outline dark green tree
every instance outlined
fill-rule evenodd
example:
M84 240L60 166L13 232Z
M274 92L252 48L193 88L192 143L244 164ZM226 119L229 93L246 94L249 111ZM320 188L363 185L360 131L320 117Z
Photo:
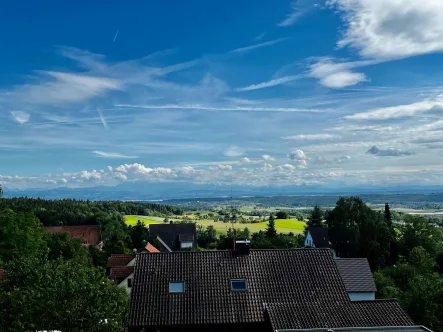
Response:
M125 328L129 299L124 289L120 288L105 276L104 271L72 261L57 262L39 258L23 257L23 259L14 260L3 266L7 276L6 281L0 282L0 331L26 331L59 330L66 332L87 331L114 331L123 332Z
M276 214L276 219L288 219L289 217L288 212L286 211L278 211Z
M48 247L48 251L47 258L50 260L75 260L87 264L91 264L92 262L90 258L88 249L84 246L83 246L81 241L77 239L73 239L66 233L59 233L51 234L47 233L49 234L45 234L45 239Z
M273 237L277 235L277 231L275 225L275 221L274 216L271 212L271 214L269 217L268 224L267 228L266 233L268 237Z
M1 183L0 185L0 198L2 198L4 193L3 190Z
M370 208L358 197L341 197L337 202L335 208L328 213L327 226L328 224L330 239L339 256L344 257L364 257L368 258L370 264L373 269L386 266L390 264L391 248L391 242L394 240L392 234L381 213L375 211Z
M385 203L384 216L385 220L391 228L392 222L392 218L389 205L388 203Z
M322 226L323 222L324 215L324 211L317 205L315 205L308 218L307 226Z

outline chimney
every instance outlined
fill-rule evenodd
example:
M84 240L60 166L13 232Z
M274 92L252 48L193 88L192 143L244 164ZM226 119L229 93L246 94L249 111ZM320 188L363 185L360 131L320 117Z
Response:
M234 254L237 256L248 256L250 252L250 241L246 239L244 240L235 240L234 243L235 247L234 248Z

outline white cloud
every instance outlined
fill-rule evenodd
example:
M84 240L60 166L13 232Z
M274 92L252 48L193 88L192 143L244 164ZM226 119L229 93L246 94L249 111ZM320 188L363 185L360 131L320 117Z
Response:
M337 138L339 138L341 137L337 135L327 134L301 134L299 135L288 136L282 137L282 138L286 140L325 140Z
M428 99L418 102L410 104L379 108L365 112L356 113L354 114L345 116L346 119L357 120L382 120L406 117L410 117L424 112L431 111L443 112L443 95L439 95L433 99Z
M294 75L290 76L287 76L275 79L269 80L271 81L264 82L257 84L251 85L244 87L236 89L236 91L242 92L243 91L249 91L256 90L279 85L293 81L294 81L302 77L301 75Z
M281 170L292 170L296 169L296 167L290 164L285 164L277 166L278 169Z
M258 41L261 40L266 36L267 32L264 32L254 38L254 40Z
M30 114L26 112L22 111L11 111L11 115L13 116L14 120L21 124L23 124L29 121L30 118Z
M301 150L293 150L290 155L290 159L295 160L305 160L306 158L306 157L305 153Z
M338 43L339 47L349 46L358 50L363 57L378 58L399 58L428 53L443 51L443 2L439 0L428 0L424 1L408 0L328 0L327 5L338 9L347 26L342 38Z
M61 103L68 103L84 101L91 98L99 96L110 90L118 90L122 88L122 84L118 80L102 77L98 77L69 73L47 71L42 73L47 76L43 81L37 84L22 85L12 92L11 99L23 99L22 102L49 105Z
M114 152L113 152L94 151L93 152L93 153L101 157L108 158L112 158L129 159L137 158L139 157L135 156L126 155Z
M292 12L289 14L287 16L284 20L277 24L277 26L282 27L288 27L294 25L299 19L310 11L310 10L315 8L315 7L311 2L310 0L294 0L291 4Z
M243 53L248 52L255 49L274 45L283 41L287 40L287 38L278 38L280 39L270 40L272 41L263 42L258 44L252 45L245 47L238 48L230 51L227 53Z
M243 164L248 164L252 162L251 159L250 159L246 157L242 158L241 157L240 162Z
M320 58L310 66L309 76L320 80L321 84L327 87L335 89L339 89L355 85L359 83L367 81L366 76L362 73L352 72L351 69L371 64L374 62L365 61L367 62L360 61L356 62L337 62L337 60L329 57L323 57L325 58Z
M224 152L224 155L228 157L238 157L244 154L244 149L242 149L236 146L232 145L231 146L227 148Z
M321 84L327 87L337 89L343 88L345 87L357 85L359 83L367 81L366 75L362 73L356 73L348 71L344 71L329 75L325 77L320 80Z
M273 161L276 159L272 157L269 155L265 154L261 156L263 157L262 158L266 161Z

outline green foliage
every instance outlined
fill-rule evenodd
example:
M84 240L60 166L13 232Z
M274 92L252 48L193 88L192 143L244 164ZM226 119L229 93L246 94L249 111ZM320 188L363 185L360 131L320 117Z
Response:
M48 251L47 258L50 260L75 260L79 262L92 263L90 258L88 249L81 244L83 243L79 240L70 238L67 233L59 233L51 234L47 233L49 234L45 234L45 239L48 247Z
M395 240L393 230L389 228L381 213L371 210L359 197L351 197L347 198L341 197L337 202L336 207L328 213L327 220L330 239L335 249L340 257L366 257L373 269L389 265L391 261L391 243Z
M385 220L388 224L390 227L392 224L392 216L390 211L390 207L388 203L385 203L384 216Z
M7 262L21 256L29 256L42 255L46 253L48 249L44 237L44 232L38 219L31 213L16 213L11 210L0 210L0 261Z
M208 226L204 229L201 225L197 225L197 243L199 247L204 248L209 248L212 244L212 246L216 245L217 239L217 234L215 229L212 225Z
M278 211L276 214L276 219L288 219L289 217L288 212L284 211Z
M440 249L443 243L442 231L429 223L424 217L408 215L404 217L405 226L398 227L400 231L399 250L400 254L405 257L408 258L413 248L421 246L433 257Z
M139 220L138 220L136 225L128 227L132 245L132 247L138 249L142 248L143 244L143 241L152 242L153 238L152 240L149 233L149 228L143 223Z
M277 235L277 231L275 225L275 220L273 215L272 213L269 217L268 226L266 232L266 233L268 237L272 237Z
M4 193L1 183L0 185L0 198L2 198Z
M307 226L320 226L323 224L324 212L318 205L315 205L308 218Z
M7 209L11 209L17 212L32 212L46 226L75 225L96 225L100 224L100 219L109 214L119 213L126 215L145 215L158 216L179 215L183 213L182 209L172 206L149 203L143 203L120 201L87 201L67 199L59 200L50 200L27 198L0 198L0 210Z
M0 331L19 331L60 330L64 332L85 331L124 331L129 300L125 290L118 287L104 275L104 271L73 261L52 261L40 258L23 257L9 262L4 266L7 276L7 280L0 283Z

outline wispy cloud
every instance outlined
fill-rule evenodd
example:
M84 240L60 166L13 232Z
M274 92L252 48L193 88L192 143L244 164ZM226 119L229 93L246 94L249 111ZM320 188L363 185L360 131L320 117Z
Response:
M237 157L241 156L245 153L244 149L241 148L237 146L231 145L233 146L230 146L223 152L225 156L230 157Z
M97 151L93 151L94 154L100 157L106 158L125 159L131 159L138 158L137 156L125 155L120 153L112 152Z
M376 146L371 147L366 153L369 154L376 156L389 157L407 156L415 154L412 152L404 151L397 149L392 148L386 149L381 149Z
M306 109L286 107L277 107L255 106L230 105L228 106L219 105L215 106L210 106L195 104L188 105L184 104L178 104L156 105L140 105L120 104L116 104L115 107L128 108L153 109L184 109L197 110L218 111L259 112L299 112L318 113L322 113L323 111L315 109Z
M277 24L277 26L282 27L288 27L294 25L300 18L306 14L311 10L315 8L315 7L311 2L311 0L295 0L291 2L292 13L288 14L286 18Z
M304 76L300 75L294 75L292 76L287 76L260 83L251 85L244 87L236 89L236 91L242 92L243 91L249 91L261 89L275 86L294 81Z
M399 118L406 117L411 117L418 114L435 110L441 113L443 110L443 95L439 95L433 99L428 99L410 104L393 106L389 107L378 108L374 110L370 110L365 112L361 112L345 116L344 119L357 120L382 120Z
M118 29L114 37L113 42L115 42L119 33L119 31Z
M230 51L227 53L241 53L248 52L252 50L264 47L271 46L284 41L288 39L289 38L280 38L278 39L277 39L252 45L245 47L238 48Z
M338 138L341 136L329 134L301 134L299 135L288 136L282 137L282 138L286 140L326 140L331 139Z
M259 41L263 39L267 34L267 32L264 32L254 38L254 40Z
M29 121L30 117L30 114L26 112L22 111L11 111L11 114L15 121L16 121L21 124L23 124Z
M97 110L102 123L105 129L109 129L108 125L106 120L102 114L103 113L99 110Z

